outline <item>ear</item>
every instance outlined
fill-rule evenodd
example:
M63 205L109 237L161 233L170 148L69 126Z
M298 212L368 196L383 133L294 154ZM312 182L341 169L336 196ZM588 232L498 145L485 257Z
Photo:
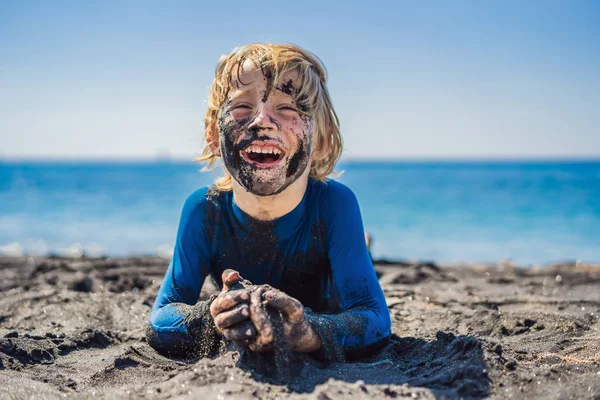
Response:
M216 156L221 156L220 150L219 135L218 131L217 131L216 127L208 127L206 133L206 139L209 147L212 153Z

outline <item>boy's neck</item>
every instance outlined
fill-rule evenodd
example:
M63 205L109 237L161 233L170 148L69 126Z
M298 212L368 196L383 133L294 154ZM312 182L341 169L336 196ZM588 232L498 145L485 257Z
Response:
M233 192L234 200L238 207L247 214L256 219L268 221L276 219L285 215L292 211L302 200L308 184L308 173L305 173L299 178L279 194L271 196L258 196L249 192L233 179Z

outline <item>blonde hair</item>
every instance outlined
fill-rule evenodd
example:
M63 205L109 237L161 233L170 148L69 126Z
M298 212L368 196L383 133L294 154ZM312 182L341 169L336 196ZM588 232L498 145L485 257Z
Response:
M201 155L192 161L207 163L205 168L212 169L219 157L212 152L208 138L209 132L218 132L218 120L220 109L226 101L235 79L239 80L244 62L248 59L263 71L269 70L272 74L274 84L285 73L296 72L300 82L299 87L295 94L295 100L302 112L314 119L314 149L323 153L320 158L311 162L310 176L321 181L334 172L334 168L342 153L342 139L339 126L339 120L333 106L327 87L327 74L323 63L313 54L295 45L288 44L282 45L257 43L247 45L234 49L231 53L221 56L217 65L214 78L208 98L208 109L205 116L205 135L206 145ZM225 176L216 179L215 186L221 190L232 190L232 177L224 167Z

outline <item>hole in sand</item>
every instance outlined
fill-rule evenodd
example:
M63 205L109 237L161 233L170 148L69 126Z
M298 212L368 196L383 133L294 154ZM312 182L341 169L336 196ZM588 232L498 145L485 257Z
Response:
M439 331L435 340L431 341L410 337L403 338L393 335L385 348L360 360L326 365L308 356L298 353L277 354L277 352L260 354L249 352L243 353L238 362L238 367L251 373L254 379L258 381L287 387L291 391L299 393L308 393L314 390L316 385L323 384L331 378L341 381L350 382L362 381L366 384L385 385L404 385L429 389L436 396L447 398L480 398L489 396L489 379L484 361L481 342L473 336L457 336Z

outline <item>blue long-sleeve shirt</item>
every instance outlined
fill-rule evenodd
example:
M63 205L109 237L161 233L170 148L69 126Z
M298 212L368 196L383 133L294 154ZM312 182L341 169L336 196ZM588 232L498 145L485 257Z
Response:
M310 179L302 201L289 213L272 221L262 221L252 218L236 205L231 191L219 191L213 188L199 189L189 196L183 208L173 257L159 291L150 316L150 344L159 350L168 353L170 349L193 344L199 338L194 338L186 305L196 305L205 278L210 275L217 285L222 287L221 274L225 269L234 269L254 284L268 284L299 300L305 307L309 307L309 322L321 337L324 347L332 347L345 355L383 343L389 337L391 326L389 312L365 243L363 226L358 202L353 192L341 183L330 180L324 182ZM211 321L202 321L201 326L212 325Z

